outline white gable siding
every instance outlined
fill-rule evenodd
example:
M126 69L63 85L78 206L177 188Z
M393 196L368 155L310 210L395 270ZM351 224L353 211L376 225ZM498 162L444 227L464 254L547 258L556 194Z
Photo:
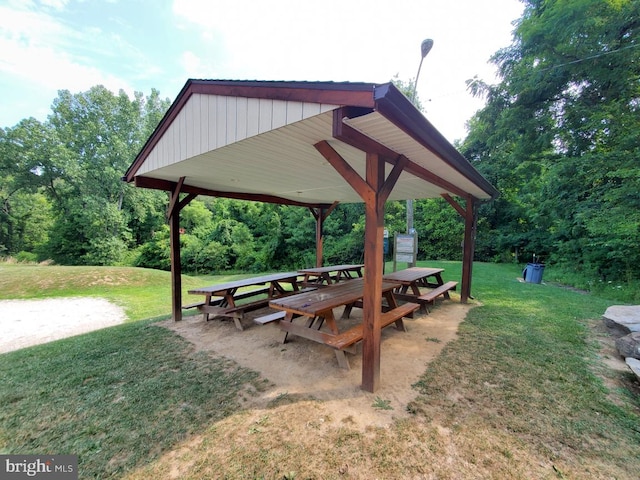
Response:
M220 96L200 94L193 94L157 143L137 173L140 175L231 144L337 108L338 106L313 103L295 102L278 100Z

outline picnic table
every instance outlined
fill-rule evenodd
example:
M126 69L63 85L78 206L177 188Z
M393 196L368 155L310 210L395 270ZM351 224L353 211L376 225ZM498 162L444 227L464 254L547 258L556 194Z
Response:
M348 280L362 277L362 272L363 264L346 264L344 265L339 265L327 266L304 269L297 271L303 276L302 285L307 286L311 285L316 286L325 286L337 283L343 280Z
M349 362L344 352L355 353L355 344L363 339L363 327L362 323L343 331L339 329L337 320L334 315L334 309L344 306L342 318L348 318L352 308L360 302L364 295L364 279L359 278L307 292L301 293L283 298L274 299L269 302L270 307L284 311L286 316L279 323L280 329L284 332L283 343L287 341L288 335L292 334L327 345L335 349L336 357L341 368L349 369ZM395 322L396 329L404 331L403 317L412 315L419 305L411 303L398 306L393 292L399 285L393 282L383 281L382 286L382 294L384 299L383 312L381 316L381 329Z
M210 315L233 318L236 328L243 330L242 321L245 312L259 309L267 306L272 299L290 295L299 291L298 278L298 272L283 272L242 279L191 290L187 293L194 295L205 295L204 301L186 307L197 307L199 311L203 313L203 320L208 321ZM254 286L262 287L248 291L240 289ZM238 301L250 298L250 302L238 303ZM284 284L290 284L290 289L285 288Z
M427 304L434 302L437 297L441 295L448 299L450 298L449 291L455 289L458 282L452 281L445 283L442 278L442 273L445 270L441 268L417 267L413 267L383 275L383 279L401 284L395 293L396 299L419 303L421 311L428 313ZM424 293L421 292L421 288L429 288L430 290Z

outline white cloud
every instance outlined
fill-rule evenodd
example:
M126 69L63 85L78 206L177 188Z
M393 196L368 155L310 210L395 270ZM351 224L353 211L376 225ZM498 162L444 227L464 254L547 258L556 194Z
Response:
M370 0L324 0L321 4L296 0L237 0L233 2L212 2L208 0L173 0L173 11L177 20L196 30L203 39L221 39L222 50L229 55L220 54L220 49L191 49L191 62L203 65L215 64L222 78L253 79L387 82L397 74L402 81L415 78L420 56L420 44L425 37L433 38L435 43L423 65L418 85L418 94L427 110L427 117L450 139L464 137L464 124L483 103L466 92L465 81L475 75L490 82L494 81L495 68L488 64L489 57L499 49L510 44L511 21L519 17L523 5L517 0L495 0L489 4L475 0L396 0L392 3Z
M40 3L45 6L50 7L56 10L62 10L66 7L69 2L69 0L40 0Z
M85 91L95 85L100 84L115 92L122 89L132 96L134 90L129 82L116 73L103 70L100 66L100 60L110 56L115 61L114 46L135 56L135 49L122 44L122 40L116 35L105 35L99 27L88 27L81 31L69 27L41 9L32 10L33 4L23 3L20 8L8 8L0 5L0 73L4 78L1 82L14 86L21 82L21 88L29 84L38 97L47 98L49 102L55 98L58 90L65 89L72 92ZM64 7L65 1L48 1L48 5L58 8ZM30 114L41 116L42 108Z

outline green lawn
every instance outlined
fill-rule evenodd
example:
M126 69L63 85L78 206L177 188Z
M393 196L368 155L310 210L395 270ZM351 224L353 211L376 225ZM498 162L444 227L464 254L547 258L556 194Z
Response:
M413 465L403 463L391 453L420 434L426 450L430 440L421 429L435 418L459 440L459 457L472 464L490 451L494 478L527 478L509 471L517 452L524 448L553 462L555 474L548 478L604 478L602 472L610 472L610 478L635 478L640 469L639 386L633 375L605 370L592 331L611 301L552 285L523 284L517 281L522 269L513 265L475 264L473 296L482 305L473 309L461 325L459 339L448 344L439 358L429 364L416 386L416 399L410 406L416 422L397 424L392 430L375 434L373 440L341 431L338 438L351 449L342 455L367 456L372 477L384 478L392 473L400 478L416 476ZM243 407L238 402L264 388L265 379L226 360L195 353L184 340L144 319L168 316L170 309L169 273L140 269L118 268L19 266L0 266L0 298L42 298L64 296L100 296L124 307L132 322L97 332L0 355L0 453L36 453L79 454L81 478L119 478L128 470L152 463L160 455L193 435L209 435L215 423ZM455 262L428 262L429 266L445 267L445 280L459 280L460 264ZM184 277L184 289L226 280L230 277ZM307 473L295 478L324 478L322 472ZM290 458L304 472L304 458ZM314 447L324 450L332 447L325 440ZM439 474L446 478L446 465L439 465ZM505 439L487 446L488 439ZM566 476L565 469L578 474ZM258 463L251 470L261 472Z

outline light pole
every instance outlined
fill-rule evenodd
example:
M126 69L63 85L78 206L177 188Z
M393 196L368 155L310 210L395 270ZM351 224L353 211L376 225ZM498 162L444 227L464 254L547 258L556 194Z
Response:
M417 89L417 84L422 64L424 59L430 51L434 43L432 39L424 39L421 44L421 58L411 94L410 101L415 104L416 93ZM407 223L407 234L414 235L414 216L413 199L406 199ZM413 267L414 265L412 261L408 266Z

